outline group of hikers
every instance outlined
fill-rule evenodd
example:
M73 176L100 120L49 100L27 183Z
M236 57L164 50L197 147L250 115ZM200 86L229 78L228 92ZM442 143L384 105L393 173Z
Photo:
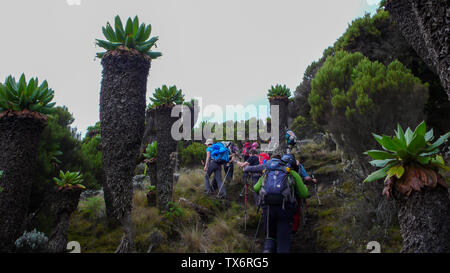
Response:
M258 210L262 207L262 218L264 222L265 240L263 253L286 253L290 251L292 234L298 230L299 226L301 208L306 204L305 200L311 196L305 183L317 183L316 179L312 178L288 148L285 154L271 154L260 151L258 142L245 142L241 154L233 142L215 142L211 138L205 141L207 156L204 162L205 180L205 194L210 195L217 195L221 199L226 198L226 191L225 182L229 182L233 179L234 163L243 169L243 180L245 184L245 202L247 198L247 185L250 180L254 192L253 194ZM292 147L295 143L296 139L292 131L287 131L286 136L288 147ZM226 174L222 180L222 165ZM210 177L215 174L211 184ZM244 161L238 161L239 157Z

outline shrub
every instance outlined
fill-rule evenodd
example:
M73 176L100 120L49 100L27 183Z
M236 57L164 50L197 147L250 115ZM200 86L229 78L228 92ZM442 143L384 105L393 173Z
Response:
M206 157L206 148L204 145L195 142L190 145L184 149L182 150L181 155L182 163L184 166L195 165L200 164L201 160L204 160Z
M312 120L307 118L300 115L294 119L294 120L291 126L291 129L295 134L299 140L306 138L311 137L316 133L320 131L318 127Z
M96 220L94 219L100 218L104 215L105 205L104 200L102 197L98 196L93 196L84 201L81 201L79 205L79 210L83 216L84 217L91 220Z
M16 251L22 253L41 253L46 251L47 247L48 239L45 235L45 234L34 229L33 231L29 232L24 232L24 234L15 241Z
M360 53L350 53L343 51L338 51L335 56L329 56L312 82L312 89L309 100L313 120L328 129L334 136L336 141L346 154L356 159L362 170L367 174L367 159L361 154L375 145L374 141L370 133L374 131L382 133L392 131L397 123L404 125L416 124L423 119L423 109L428 96L428 85L424 84L397 60L386 66L376 61L372 62Z

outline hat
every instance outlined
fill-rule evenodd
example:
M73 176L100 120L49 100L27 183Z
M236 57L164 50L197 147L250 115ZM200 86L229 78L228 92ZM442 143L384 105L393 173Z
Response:
M207 139L205 143L205 145L212 145L213 144L213 140L211 139Z

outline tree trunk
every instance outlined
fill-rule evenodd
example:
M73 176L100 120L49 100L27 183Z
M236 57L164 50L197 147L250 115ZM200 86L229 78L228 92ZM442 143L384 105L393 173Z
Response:
M156 187L158 195L158 206L161 211L168 210L168 203L172 201L173 185L174 180L175 162L173 153L177 153L177 141L175 141L171 135L171 128L173 124L179 117L171 117L172 107L162 106L156 110L155 120L156 138L158 148L156 160L157 174L157 182Z
M47 116L37 113L26 111L16 112L6 111L0 114L0 170L4 171L3 176L0 180L0 187L4 188L0 195L0 252L10 252L14 250L14 242L24 232L24 221L27 215L31 191L33 170L35 166L37 153L41 134L46 124Z
M396 193L396 202L398 209L398 215L403 241L403 247L402 252L411 253L444 253L450 251L450 207L449 192L443 187L438 184L435 188L427 187L422 188L420 192L416 191L412 191L409 197Z
M279 107L279 129L278 127L279 135L279 145L277 149L276 149L274 153L277 154L285 154L286 152L286 147L285 134L286 130L288 127L288 113L289 99L287 98L276 98L272 99L269 99L270 105L278 105ZM270 122L274 122L273 118ZM272 112L271 115L272 117Z
M107 217L108 226L112 228L117 226L121 223L119 222L118 222L117 218L114 214L113 201L111 191L108 187L105 177L104 172L103 170L103 180L102 178L103 184L103 193L105 205L106 219Z
M73 212L77 209L80 197L82 190L74 188L75 189L64 189L56 192L54 199L52 203L52 212L55 213L55 220L49 240L49 247L48 251L51 253L65 253L67 248L68 238L68 230L70 223L70 217Z
M103 159L103 167L105 171L107 187L110 191L114 214L123 226L126 236L130 241L126 244L132 252L134 245L132 238L132 228L130 224L133 194L132 179L144 131L145 122L146 94L147 79L150 67L150 58L134 50L129 50L118 49L107 53L102 60L103 72L100 99L100 113ZM121 250L127 253L127 248Z
M434 72L439 76L442 85L446 91L450 101L450 44L448 41L450 34L449 22L448 15L450 8L449 2L440 0L388 0L386 3L386 8L395 20L400 31L417 53L430 68Z
M152 143L155 139L155 110L153 109L148 109L146 113L146 118L145 129L140 150L141 151L140 158L142 162L143 158L142 154L145 150L147 147L147 145Z

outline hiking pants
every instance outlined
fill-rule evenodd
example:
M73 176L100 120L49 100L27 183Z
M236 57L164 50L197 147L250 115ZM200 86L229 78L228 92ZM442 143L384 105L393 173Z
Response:
M205 175L205 187L206 193L209 193L213 191L213 185L211 185L210 181L210 177L213 172L214 174L214 182L215 180L217 186L220 191L218 196L225 196L226 192L225 187L222 180L222 166L214 161L212 160L208 163L208 167L207 171Z
M275 253L289 253L291 244L292 226L293 221L293 217L296 211L296 207L294 205L286 204L284 210L281 205L267 205L263 207L263 214L265 233L265 239L264 252Z
M233 179L234 165L232 162L230 162L226 164L225 163L224 168L225 176L224 181L228 181L228 182L232 180Z

